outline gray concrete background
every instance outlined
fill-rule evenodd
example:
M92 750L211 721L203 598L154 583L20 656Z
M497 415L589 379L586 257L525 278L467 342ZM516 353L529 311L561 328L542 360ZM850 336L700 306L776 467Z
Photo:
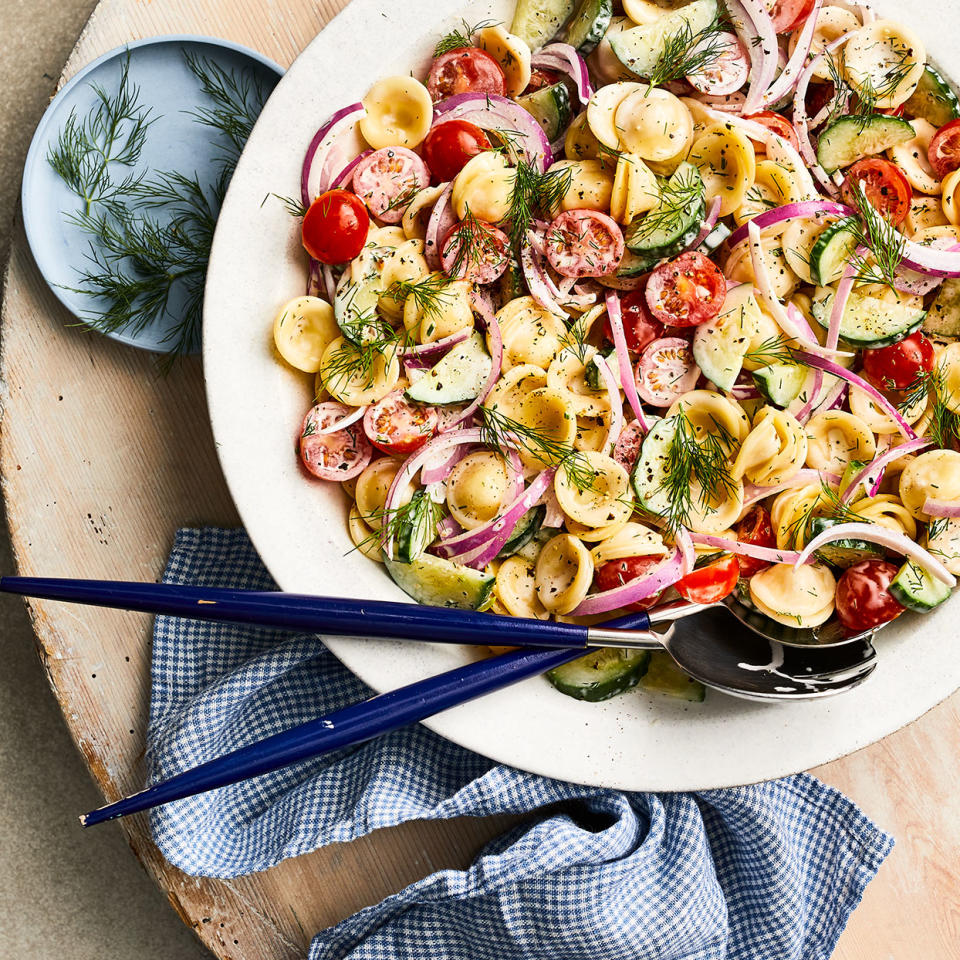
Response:
M0 960L200 960L211 956L180 921L137 863L116 825L82 833L75 816L102 801L68 735L35 653L31 630L21 601L5 596L0 603L0 644L3 652L0 670ZM91 0L0 0L0 262L5 262L9 243L9 224L16 208L23 161L34 129L63 66L95 2ZM0 571L10 572L12 563L4 519L0 536Z

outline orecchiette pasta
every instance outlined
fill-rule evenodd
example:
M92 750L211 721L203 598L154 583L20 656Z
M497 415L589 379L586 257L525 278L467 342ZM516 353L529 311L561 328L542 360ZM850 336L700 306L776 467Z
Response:
M928 522L931 518L924 512L923 507L927 499L948 500L960 500L960 453L950 450L930 450L920 454L908 464L901 474L899 488L900 499L907 511L916 519Z
M544 546L536 562L535 573L537 596L545 609L558 614L570 614L586 596L592 582L594 571L594 563L590 552L580 540L568 534L561 534L550 539Z
M757 215L779 206L800 201L804 193L803 186L799 184L792 170L770 159L757 160L754 182L746 192L743 203L733 211L734 221L740 225Z
M591 552L596 567L610 561L638 556L664 556L668 552L660 533L646 527L639 523L631 521L614 534L598 542Z
M362 406L379 401L395 388L400 376L400 363L396 350L387 350L374 356L366 371L353 360L361 350L341 336L332 341L324 352L320 372L324 386L335 399L353 406Z
M611 216L620 223L626 225L632 222L637 216L654 208L658 203L660 192L655 175L643 160L635 154L622 153L617 161L612 189L609 202Z
M508 216L516 173L500 152L483 151L467 162L454 181L451 197L453 207L459 219L463 220L469 211L475 217L494 224Z
M824 5L818 15L808 58L811 60L823 51L824 47L839 38L844 34L859 28L860 20L853 12L843 7L831 5ZM831 81L830 65L824 60L813 69L812 76L820 80ZM790 55L795 51L799 34L793 33L788 48Z
M357 506L353 504L349 509L348 520L348 531L352 541L357 549L366 557L377 562L383 562L381 545L376 531L364 521Z
M742 205L755 179L756 167L754 147L749 139L729 124L715 124L706 128L694 141L690 150L689 159L699 170L704 182L708 201L718 196L721 200L720 215L727 216Z
M734 400L708 390L697 390L681 395L668 410L667 417L673 417L682 410L693 428L698 441L708 434L715 434L719 432L721 436L731 438L732 442L731 446L736 446L745 439L750 430L750 422L742 407Z
M474 529L496 516L509 501L512 487L510 466L502 456L492 451L478 451L469 454L455 465L447 480L446 502L451 515L465 529Z
M693 141L693 122L689 110L676 96L659 87L631 91L616 107L614 126L623 150L647 160L663 162L681 153L685 154Z
M429 93L424 85L411 76L393 76L379 81L372 87L363 101L366 113L358 125L365 140L375 149L397 146L403 146L412 149L421 143L431 127L433 116L433 104Z
M426 234L427 221L434 205L445 188L445 183L437 186L421 188L412 198L404 211L401 221L401 227L407 239L424 239Z
M378 307L381 312L394 319L400 319L404 304L388 293L396 283L407 282L415 282L427 276L430 272L424 256L424 241L419 239L405 240L394 249L391 255L384 260L381 275L381 281L384 292L380 297Z
M538 595L535 563L520 556L513 556L504 560L496 574L494 590L497 598L511 616L539 619L548 619L550 614L543 606Z
M544 441L540 446L532 449L521 446L519 454L524 464L531 469L541 469L546 465L558 462L562 456L550 452L554 450L572 447L576 435L577 425L575 412L564 395L547 387L542 387L524 394L517 407L516 421L534 432Z
M385 499L392 484L403 463L402 458L384 457L371 462L357 478L355 490L355 504L359 519L376 532L381 529ZM401 494L400 503L408 503L416 489L411 482Z
M627 521L633 510L632 499L628 496L629 480L626 470L608 455L595 452L586 452L580 455L586 466L580 469L589 473L589 486L582 485L583 475L578 471L576 475L569 467L562 466L557 471L554 482L555 493L562 509L569 518L586 527L596 529Z
M908 99L915 89L923 73L926 58L925 47L913 31L890 20L880 19L861 26L844 46L843 67L846 79L855 90L872 96L877 107L890 109L898 107ZM891 83L891 77L897 78Z
M749 582L751 600L767 616L783 624L799 627L812 627L824 623L833 614L836 580L828 567L819 562L794 569L788 564L775 564L754 575Z
M484 402L484 406L510 419L516 420L522 399L532 391L547 386L547 372L541 368L531 364L521 364L513 367L499 379L490 394Z
M890 494L879 494L872 497L866 497L855 502L852 507L853 512L867 522L875 523L899 533L903 533L914 539L917 531L916 522L897 496Z
M801 425L789 412L765 405L755 417L753 428L742 444L731 471L731 476L735 479L747 478L752 483L763 486L773 486L781 483L793 476L801 467L807 456L807 438Z
M899 426L890 415L876 404L866 392L855 386L851 386L849 393L849 401L850 411L871 429L873 433L883 437L899 433ZM899 413L909 425L918 422L926 409L927 397L917 398L909 407L900 408Z
M531 51L525 40L508 32L501 24L495 24L480 29L476 35L477 46L491 55L500 65L504 74L507 97L515 97L523 93L531 79Z
M297 369L309 373L316 373L321 369L323 354L330 343L340 335L331 305L318 297L304 296L291 300L282 307L274 322L273 335L276 348L286 362Z
M851 413L837 410L817 414L808 421L806 428L808 443L806 462L812 468L840 475L851 461L856 460L866 462L872 459L876 452L876 444L872 431L862 420Z
M566 134L564 144L564 155L567 160L578 161L601 158L602 154L602 146L590 129L587 119L587 114L584 110L571 123Z
M915 132L915 138L892 147L887 151L888 155L898 166L914 189L929 195L936 195L941 193L942 186L928 159L928 149L936 128L928 121L922 118L916 118L910 122Z
M465 280L455 280L445 284L443 297L425 308L416 296L411 295L405 300L403 310L403 327L410 333L414 334L420 343L425 344L440 340L461 330L473 328L475 320L470 300L471 284Z
M772 290L779 299L786 299L790 297L797 285L799 279L790 267L779 239L774 239L764 234L763 238L762 255L772 282ZM742 242L729 252L725 266L725 271L729 279L742 283L754 283L756 280L748 242Z
M563 211L581 209L604 210L609 208L614 178L614 168L609 161L605 162L600 159L587 159L580 161L558 161L552 169L570 171L570 182L559 207Z
M521 297L505 305L497 315L503 342L503 369L508 372L512 367L522 364L531 364L547 370L554 358L567 344L568 333L564 322L554 314L537 304L533 297Z

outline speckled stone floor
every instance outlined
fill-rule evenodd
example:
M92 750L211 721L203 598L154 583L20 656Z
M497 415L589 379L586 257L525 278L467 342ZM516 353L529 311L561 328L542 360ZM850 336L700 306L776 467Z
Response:
M32 633L21 600L5 596L0 599L0 935L0 960L199 960L210 955L181 922L144 873L114 826L83 834L75 815L101 802L69 737L34 650ZM23 161L33 132L70 50L95 4L93 0L0 0L0 262L6 262L11 222L16 210ZM12 564L4 520L0 542L0 571L10 571Z

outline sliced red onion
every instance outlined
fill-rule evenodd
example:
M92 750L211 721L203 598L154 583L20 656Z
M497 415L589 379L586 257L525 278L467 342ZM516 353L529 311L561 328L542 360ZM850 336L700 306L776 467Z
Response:
M433 460L424 463L421 470L421 482L426 485L431 484L437 484L445 482L454 467L466 456L469 451L465 446L459 445L448 451L444 451Z
M825 200L813 200L787 204L757 215L735 230L728 239L729 248L732 249L748 237L749 224L755 224L761 231L773 226L793 220L810 218L820 214L844 217L856 216L856 211L852 208L837 202Z
M852 291L857 270L856 263L852 260L847 263L844 269L835 294L829 319L825 346L833 350L837 347L843 316ZM860 258L866 254L866 249L858 246L856 253Z
M318 435L327 435L335 433L348 427L359 420L362 419L367 409L367 405L356 408L344 417L317 431Z
M734 384L730 392L735 399L740 400L755 399L761 396L759 390L754 386L748 383L742 383L738 384Z
M832 525L811 540L800 554L795 566L799 566L820 547L828 543L846 539L860 539L877 544L911 559L937 579L951 587L956 586L956 579L936 557L910 539L904 534L873 523L850 522Z
M878 489L887 465L905 455L917 452L931 445L931 441L918 438L891 448L876 457L852 478L847 488L841 496L841 501L845 503L849 502L855 494L858 487L862 485L869 496L875 496ZM924 512L931 512L924 507Z
M432 270L442 270L440 244L448 232L458 221L452 207L451 198L453 186L452 181L444 186L433 207L425 230L424 253L425 259Z
M877 231L882 233L893 242L902 245L902 254L901 265L925 275L941 277L960 277L960 245L953 246L948 250L922 244L904 237L868 203L864 205L864 214L871 219Z
M773 563L786 563L797 564L800 556L799 552L765 547L729 538L696 533L692 533L691 537L695 543L713 547L729 552ZM811 558L804 562L811 563L816 562Z
M790 57L779 76L760 98L761 106L765 107L775 103L785 96L797 85L801 71L809 53L818 16L824 0L814 0L813 6L797 38L797 42L793 53Z
M805 426L819 402L824 378L823 371L816 369L808 375L800 394L806 393L806 400L801 404L798 397L788 405L787 409L801 425Z
M435 124L456 118L467 120L486 130L509 129L516 132L519 136L510 140L518 142L525 159L545 172L553 162L553 155L546 135L534 116L513 100L495 94L465 93L450 97L436 104L434 108Z
M847 388L847 384L843 382L837 382L830 390L825 400L816 408L816 412L820 412L820 410L836 410L842 408L846 399Z
M732 33L722 32L711 36L705 36L690 50L690 56L694 57L703 52L710 51L716 53L700 70L686 75L686 79L693 88L712 98L726 97L739 91L746 81L748 72L746 64L747 55L738 37ZM721 69L721 63L726 65L727 75L724 79ZM719 78L715 72L711 78L711 73L715 68L720 74ZM717 46L720 42L724 45L721 49Z
M421 344L407 348L402 351L404 362L408 363L412 360L433 365L455 345L469 338L473 332L471 328L465 328L439 340L425 344Z
M554 486L551 484L544 493L541 499L541 503L544 504L546 508L542 526L552 528L559 528L563 526L565 519L565 514L557 499Z
M696 561L696 552L693 537L686 527L680 525L677 530L675 537L675 544L681 555L682 571L682 576L686 575L694 569Z
M434 549L438 555L480 570L496 557L510 538L521 518L538 503L547 488L552 484L556 468L548 468L537 475L528 487L498 516L479 527L437 544Z
M922 510L926 514L932 517L945 518L960 518L960 501L946 501L928 497L925 501Z
M873 384L858 375L830 360L805 351L801 351L796 354L798 360L811 367L817 369L841 379L865 392L878 407L895 421L900 432L908 439L916 439L917 435L897 409Z
M323 168L328 165L331 153L339 139L347 132L353 129L356 124L366 113L362 103L356 103L335 112L332 116L316 133L308 146L301 171L301 198L304 206L309 206L314 198L329 189L330 180L323 177Z
M453 517L448 515L440 520L437 524L437 529L438 535L442 538L447 538L455 536L464 530Z
M330 182L337 187L342 188L347 188L350 184L354 170L359 163L368 156L373 153L373 149L366 149L353 159L338 173L331 178Z
M609 430L601 448L610 455L623 426L623 411L618 384L609 365L604 357L598 353L593 356L593 361L599 370L606 388L611 410L611 418Z
M557 42L549 44L543 48L531 58L531 66L535 68L543 68L565 73L572 78L576 87L578 98L581 104L586 105L592 96L594 91L591 85L587 65L584 59L572 45Z
M773 23L765 3L761 0L731 0L728 7L737 27L741 26L738 20L742 20L742 31L738 32L751 57L750 86L744 106L744 114L756 113L762 105L765 92L770 88L777 71L779 48Z
M706 213L706 217L696 237L685 249L685 251L693 250L697 249L715 227L719 216L719 211L722 205L722 198L718 196L712 199Z
M712 108L716 111L721 111L725 113L739 114L742 110L747 96L738 90L737 92L723 96L715 97L705 94L694 95L694 99Z
M613 274L595 278L603 287L624 292L633 291L645 287L649 274L649 272L641 275L632 277L623 277Z
M334 273L333 267L328 264L324 264L321 271L323 280L327 295L328 301L332 304L334 303L338 284L338 280Z
M819 484L822 480L833 485L838 485L842 479L837 475L810 468L803 468L788 479L779 484L770 486L759 486L752 484L746 484L744 488L744 508L783 491L812 484Z
M530 294L539 306L558 316L566 318L566 312L558 302L550 288L549 278L544 269L541 256L533 246L529 245L522 248L520 256L521 268Z
M574 616L587 616L609 612L648 598L675 583L684 576L684 565L683 552L677 548L673 555L657 568L652 574L630 581L623 585L603 592L587 596L573 612Z
M638 422L645 433L649 431L649 424L642 409L637 391L635 378L629 356L623 325L620 298L614 291L608 291L606 298L607 311L619 367L621 386Z
M306 295L311 296L325 296L328 301L332 303L332 299L330 296L323 279L322 264L318 261L310 257L308 277L306 288Z

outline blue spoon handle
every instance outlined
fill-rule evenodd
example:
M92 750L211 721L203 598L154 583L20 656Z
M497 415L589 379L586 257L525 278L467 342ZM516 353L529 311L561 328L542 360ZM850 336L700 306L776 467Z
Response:
M238 622L301 632L467 644L586 649L588 629L580 625L511 617L460 609L430 607L416 604L178 585L174 584L16 577L0 577L0 591L41 598L206 620Z
M424 719L429 716L559 666L580 656L582 651L560 650L523 651L518 650L470 664L377 696L284 731L183 772L131 796L82 816L81 824L90 826L260 775L290 764L358 744Z

